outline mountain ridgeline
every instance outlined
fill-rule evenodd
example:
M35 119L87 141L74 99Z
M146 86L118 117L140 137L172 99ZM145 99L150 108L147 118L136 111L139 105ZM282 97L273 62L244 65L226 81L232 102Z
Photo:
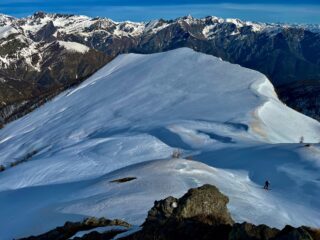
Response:
M183 47L188 47L200 52L213 55L230 62L262 72L271 80L281 100L291 107L320 121L320 26L298 25L270 24L246 22L235 19L224 19L213 17L198 19L189 16L168 21L162 19L145 23L123 22L115 22L106 18L91 18L84 16L57 14L50 14L39 12L29 17L18 19L0 14L0 123L4 124L23 115L62 91L84 80L121 53L155 53Z

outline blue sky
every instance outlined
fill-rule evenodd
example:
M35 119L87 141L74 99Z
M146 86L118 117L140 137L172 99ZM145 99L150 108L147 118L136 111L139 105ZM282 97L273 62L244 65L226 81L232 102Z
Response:
M190 14L195 17L203 17L211 15L227 18L232 17L247 20L270 22L311 23L320 23L320 0L286 0L261 0L259 1L247 0L187 0L124 0L31 0L0 0L0 12L19 17L27 16L37 11L80 14L96 17L97 16L108 17L118 21L126 20L137 21L146 21L159 18L170 19Z

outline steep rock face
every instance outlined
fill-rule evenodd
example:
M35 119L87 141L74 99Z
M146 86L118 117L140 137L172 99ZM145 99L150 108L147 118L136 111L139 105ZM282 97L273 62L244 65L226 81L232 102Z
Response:
M18 69L24 67L29 68L25 62L21 61L21 65L17 67L12 66L4 71L0 70L0 74L4 80L0 82L1 87L0 94L0 122L4 123L15 119L22 116L61 92L69 87L81 82L87 78L112 59L105 54L92 49L85 53L64 49L58 42L54 42L41 48L41 57L34 55L33 60L33 64L39 65L41 71L31 70L28 73Z
M142 53L149 53L160 52L181 47L189 47L195 50L222 58L224 60L257 70L267 75L275 86L282 100L292 107L314 118L319 119L319 107L320 51L320 41L319 26L289 25L269 24L246 22L235 19L223 19L212 17L196 19L189 16L168 21L162 19L145 23L122 22L118 23L106 18L91 18L83 16L60 14L48 14L39 12L27 18L17 19L6 16L1 16L0 23L0 76L3 89L0 93L0 110L4 123L15 118L6 117L4 113L5 109L14 107L35 97L42 98L48 92L61 92L55 88L58 81L61 85L62 90L91 74L119 54L131 52ZM61 52L57 46L59 41L81 44L90 48L89 54L78 49L67 49ZM52 59L62 59L58 68ZM295 92L299 93L295 99ZM79 53L75 57L74 52Z
M314 118L320 121L320 86L318 81L314 80L309 80L311 81L307 81L297 82L292 84L280 86L278 88L278 94L280 99L291 106L293 106L296 110Z
M38 41L36 42L43 41L48 42L56 40L54 39L56 38L52 35L56 32L57 28L54 25L52 21L50 21L46 24L38 31L32 36L31 36L33 40Z

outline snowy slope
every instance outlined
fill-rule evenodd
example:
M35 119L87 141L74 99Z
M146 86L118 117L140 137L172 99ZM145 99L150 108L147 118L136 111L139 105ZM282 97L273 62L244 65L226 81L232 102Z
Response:
M18 33L18 31L14 28L11 26L0 26L0 39L5 38L6 38L10 35L16 33Z
M5 209L0 216L0 236L5 239L40 233L62 224L67 220L80 219L84 216L99 216L123 218L134 224L141 224L154 200L170 195L181 196L188 188L207 183L215 184L231 198L229 208L234 218L239 221L245 220L255 223L264 223L281 228L284 224L320 226L320 188L319 163L320 149L317 145L307 148L297 143L302 135L306 142L319 142L320 124L313 120L285 106L279 101L269 80L260 73L224 62L214 57L198 53L186 48L163 53L148 55L127 54L118 57L79 86L62 94L30 114L8 125L0 131L0 163L8 168L0 174L0 204ZM181 148L184 154L202 162L182 160L168 160L174 148ZM110 180L130 176L138 177L135 181L123 184L110 183ZM270 192L264 192L260 185L268 178L274 189ZM10 164L22 160L27 161L10 168Z
M90 49L90 48L82 44L76 42L72 42L58 41L59 45L66 49L66 50L74 52L84 53L89 51Z

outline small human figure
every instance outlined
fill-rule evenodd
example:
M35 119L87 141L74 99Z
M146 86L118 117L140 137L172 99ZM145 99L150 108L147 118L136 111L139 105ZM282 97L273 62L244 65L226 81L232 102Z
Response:
M269 190L270 183L267 179L265 182L264 188L265 190Z
M298 143L303 144L304 142L304 137L302 135L300 138L300 142Z
M172 155L172 159L173 158L177 159L181 157L181 153L179 149L175 150L174 150Z

